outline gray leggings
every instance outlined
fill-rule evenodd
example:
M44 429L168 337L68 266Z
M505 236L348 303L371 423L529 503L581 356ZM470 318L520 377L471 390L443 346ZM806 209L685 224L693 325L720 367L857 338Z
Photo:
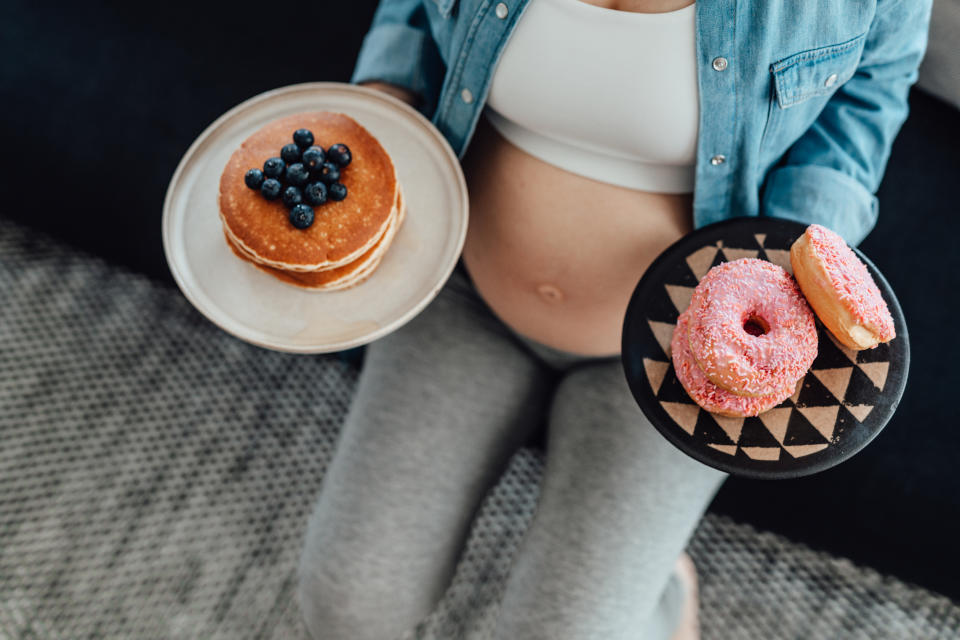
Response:
M356 393L307 531L301 559L299 596L308 628L317 640L390 640L400 637L433 609L448 586L474 516L484 496L515 452L545 416L549 428L545 469L537 511L516 556L501 603L497 637L510 640L667 639L678 622L685 594L673 568L696 524L725 475L680 453L650 426L629 391L619 357L588 357L557 350L517 334L500 320L478 295L461 261L437 297L407 325L368 346Z

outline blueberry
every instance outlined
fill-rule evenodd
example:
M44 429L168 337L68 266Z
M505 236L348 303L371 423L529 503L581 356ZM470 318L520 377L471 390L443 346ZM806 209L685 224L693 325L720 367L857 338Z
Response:
M302 163L295 163L287 167L285 177L288 184L297 186L301 186L307 183L310 177L308 169Z
M324 204L327 200L328 190L326 185L322 182L314 182L305 187L303 194L306 201L310 204L316 206Z
M335 182L329 186L328 191L330 199L336 201L341 201L347 197L347 189L345 185L339 182Z
M265 161L263 168L263 173L269 178L279 178L283 173L286 166L285 162L279 157L272 157Z
M291 209L289 216L290 221L297 229L306 229L314 222L314 211L310 206L303 204L297 204Z
M288 165L295 163L300 162L301 158L301 150L295 143L289 143L291 144L284 145L281 150L281 157Z
M291 208L303 201L303 195L299 188L295 186L288 186L283 191L282 196L282 200L285 206Z
M282 187L281 183L276 178L266 178L261 186L261 194L268 200L274 200L280 195Z
M301 149L305 149L313 145L314 139L313 133L307 129L299 129L293 133L293 137L294 143Z
M309 170L314 171L318 170L326 160L326 155L322 147L316 146L312 146L304 151L302 157L302 162Z
M259 190L265 178L263 173L260 169L254 168L247 171L244 177L245 185L254 190Z
M321 181L329 185L339 181L340 177L340 171L338 166L333 163L328 161L323 163L314 173Z
M348 147L345 144L339 143L330 147L327 152L328 159L342 168L346 167L352 161L352 156Z

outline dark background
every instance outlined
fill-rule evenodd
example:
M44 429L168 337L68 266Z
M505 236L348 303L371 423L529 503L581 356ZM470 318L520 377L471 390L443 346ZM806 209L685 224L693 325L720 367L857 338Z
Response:
M242 100L277 86L316 80L347 81L375 5L372 1L331 3L197 3L190 5L115 3L6 3L0 26L0 87L3 193L5 200L0 213L174 287L162 253L160 234L161 208L166 187L179 159L196 136L218 116ZM805 479L767 482L730 479L710 508L960 599L960 432L958 423L956 323L960 260L956 239L960 226L955 191L960 180L960 111L920 91L911 94L911 114L896 143L880 192L880 223L860 247L884 273L899 296L910 330L913 359L906 393L894 419L873 444L841 466Z

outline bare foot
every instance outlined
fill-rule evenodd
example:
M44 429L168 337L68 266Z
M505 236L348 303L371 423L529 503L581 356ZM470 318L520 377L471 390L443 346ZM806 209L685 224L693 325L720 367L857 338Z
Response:
M671 640L700 640L698 612L699 606L696 567L688 554L684 551L678 559L676 569L687 592L680 623Z

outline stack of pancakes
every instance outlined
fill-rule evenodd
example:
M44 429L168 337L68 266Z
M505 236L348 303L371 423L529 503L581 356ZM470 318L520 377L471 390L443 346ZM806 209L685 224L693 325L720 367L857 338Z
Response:
M336 290L351 287L365 280L379 264L405 217L405 207L401 189L392 160L376 138L348 115L329 112L315 112L291 115L270 123L248 137L232 155L221 177L218 201L223 228L228 244L236 255L283 281L312 290ZM248 169L262 167L265 160L279 155L282 146L291 142L293 132L302 128L312 130L316 144L326 148L337 143L347 144L352 153L352 162L341 171L340 181L347 187L348 195L343 201L330 200L314 208L315 221L308 229L299 229L290 224L288 211L280 199L270 201L245 185L244 176Z

